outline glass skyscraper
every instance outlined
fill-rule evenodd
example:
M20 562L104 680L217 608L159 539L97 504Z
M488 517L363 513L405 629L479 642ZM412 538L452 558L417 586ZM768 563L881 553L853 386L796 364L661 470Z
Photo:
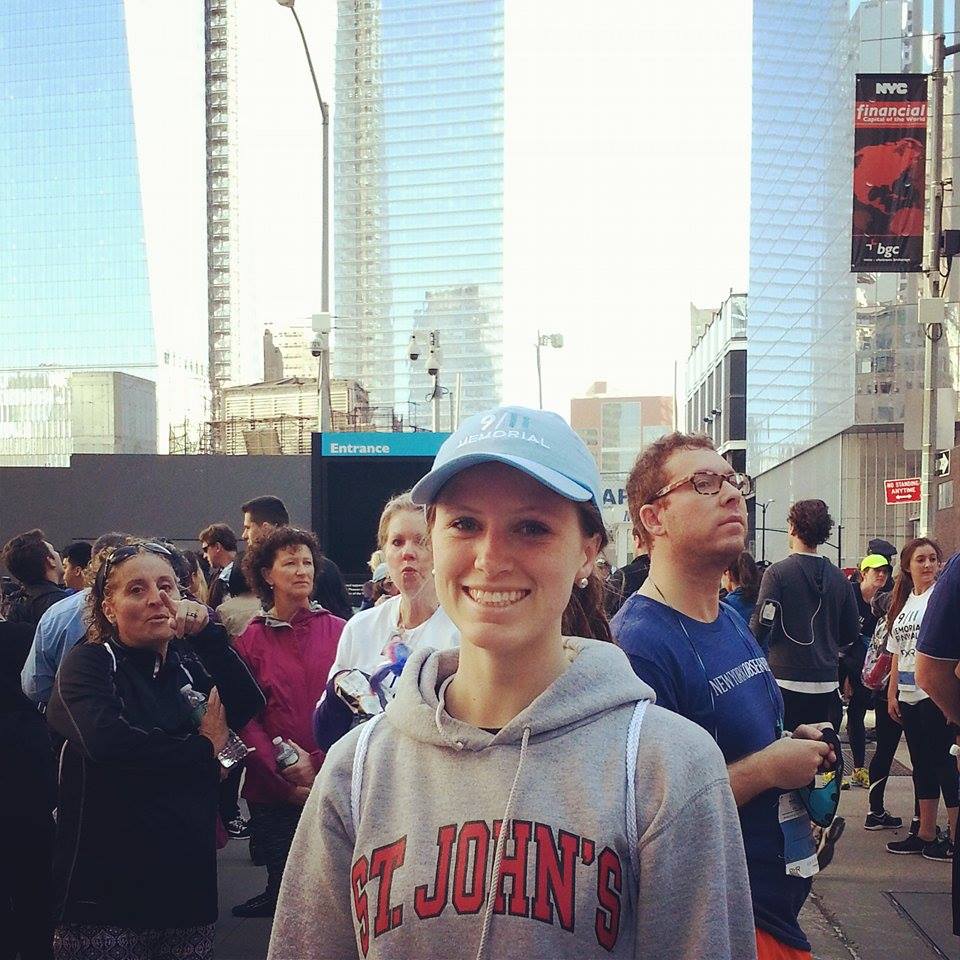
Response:
M92 371L115 371L155 383L157 436L144 437L136 452L165 450L169 425L204 419L207 355L203 167L195 158L203 156L203 10L146 10L122 0L5 0L0 10L0 302L0 464L63 465L73 450L71 430L80 413L70 407L70 376ZM193 84L200 96L182 96ZM175 41L173 49L158 39Z
M461 412L463 416L498 403L502 392L503 85L503 0L339 0L336 70L334 193L335 306L333 376L359 379L368 390L372 405L393 407L397 415L422 426L430 422L429 383L422 363L411 364L406 348L412 332L423 342L429 329L441 332L442 384L452 390L457 373L462 375Z
M774 530L784 527L786 510L797 498L824 498L846 532L835 546L845 563L855 560L871 537L880 535L899 543L914 533L908 509L884 505L883 479L918 475L919 452L905 449L902 430L910 393L917 397L922 384L923 334L917 322L917 297L924 292L924 275L850 272L855 74L929 71L930 34L955 29L955 2L899 0L754 0L750 253L750 317L747 388L748 470L758 476L757 501L774 500L768 521ZM956 312L949 306L940 373L942 386L954 381L958 367ZM947 157L960 155L952 118L952 79L947 88L945 139ZM956 226L948 191L943 225ZM955 276L945 298L956 301ZM783 541L771 551L775 560Z

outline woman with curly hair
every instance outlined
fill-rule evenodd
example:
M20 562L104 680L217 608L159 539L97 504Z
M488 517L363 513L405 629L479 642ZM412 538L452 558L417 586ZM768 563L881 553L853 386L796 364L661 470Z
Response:
M317 539L308 531L286 526L274 530L246 552L242 566L249 581L264 607L236 640L235 649L251 669L267 700L263 709L240 733L246 743L257 749L248 756L243 795L250 807L250 840L267 867L266 891L233 908L235 917L272 917L288 852L305 800L325 754L318 748L312 729L312 713L323 691L345 621L312 600L316 577L323 559ZM288 744L298 756L295 763L278 768L276 737Z
M182 597L169 548L155 542L135 541L106 553L90 591L88 641L71 648L59 669L46 714L47 722L66 742L61 759L54 874L57 899L54 956L59 960L160 960L171 957L209 958L217 912L216 820L220 780L237 759L228 749L228 727L242 727L264 702L248 671L230 648L224 627L210 622L206 606ZM187 667L182 651L185 636L199 657ZM205 711L198 708L197 693L207 696Z

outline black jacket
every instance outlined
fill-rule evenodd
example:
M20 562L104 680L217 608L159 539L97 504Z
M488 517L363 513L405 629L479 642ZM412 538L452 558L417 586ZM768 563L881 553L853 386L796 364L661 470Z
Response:
M0 820L33 821L52 824L52 812L56 804L56 770L47 726L35 705L24 696L20 684L20 674L32 642L34 630L30 625L0 621L0 767L7 776L7 788L0 790ZM8 823L1 829L16 829Z
M650 564L650 557L646 554L640 554L630 563L613 572L605 583L604 600L605 611L609 620L613 617L627 599L641 587L649 574Z
M53 729L66 739L61 761L58 827L54 866L58 919L64 922L113 925L130 928L166 928L212 923L218 918L215 833L220 769L209 741L198 734L180 689L187 683L206 693L216 681L232 729L239 729L264 706L263 694L231 646L223 626L211 624L189 644L174 640L163 661L153 651L126 647L116 642L79 644L68 653L60 667L46 716Z
M817 555L794 554L768 567L763 576L755 609L749 625L761 644L767 643L770 667L777 680L805 682L836 682L838 675L838 655L841 648L857 641L859 634L858 610L852 585L835 565Z
M32 586L22 586L19 592L10 599L7 614L7 620L12 623L25 623L35 628L43 614L53 604L70 595L72 591L46 580L43 584Z

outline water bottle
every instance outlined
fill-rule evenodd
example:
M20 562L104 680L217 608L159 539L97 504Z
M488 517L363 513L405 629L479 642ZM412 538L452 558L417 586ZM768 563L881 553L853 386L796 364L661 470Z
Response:
M280 737L275 737L272 742L276 749L276 761L278 769L280 770L293 765L299 761L300 757L297 751L288 743Z
M198 728L207 708L207 697L202 693L193 689L190 684L186 684L181 689L181 693L191 709L191 717Z

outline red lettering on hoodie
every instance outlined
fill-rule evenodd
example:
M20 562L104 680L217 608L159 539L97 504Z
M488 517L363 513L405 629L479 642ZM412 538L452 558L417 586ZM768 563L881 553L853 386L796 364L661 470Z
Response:
M546 923L553 924L554 904L563 930L573 932L575 925L575 870L580 848L580 837L561 829L558 833L560 851L553 840L553 832L549 825L536 822L534 832L536 846L535 895L531 917Z
M416 886L414 893L414 909L420 919L434 918L440 916L448 903L449 891L449 880L452 851L457 829L456 823L439 827L437 840L438 854L435 875L433 896L428 896L428 885Z
M514 820L512 824L513 853L509 856L506 852L506 841L501 859L499 883L497 882L494 912L503 915L508 908L511 916L525 917L529 916L530 900L526 893L526 881L528 858L528 847L531 839L533 826L530 821ZM505 904L504 887L506 877L511 877L511 892L509 901ZM494 821L494 846L499 836L502 821Z
M376 849L372 853L370 864L370 878L380 877L377 901L377 910L374 927L374 936L378 937L392 929L402 925L403 909L402 904L392 908L390 906L391 889L394 871L404 863L407 838L405 836L390 844Z
M595 926L598 943L606 950L611 953L617 942L621 909L622 875L622 866L616 853L606 846L599 856L598 865L597 896L601 907L597 909Z
M458 914L477 914L485 902L487 860L490 843L490 829L485 821L467 821L462 827L458 837L452 896L452 903ZM467 886L467 869L472 849L472 873L469 890Z
M369 944L369 920L367 895L363 891L368 879L368 862L366 856L361 856L352 867L351 876L351 881L355 914L358 924L361 950L365 958L368 954Z

